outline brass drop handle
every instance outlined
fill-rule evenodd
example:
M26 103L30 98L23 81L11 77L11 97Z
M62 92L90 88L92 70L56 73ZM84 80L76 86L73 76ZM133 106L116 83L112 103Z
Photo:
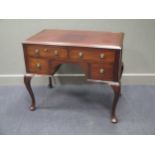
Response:
M47 52L49 50L46 48L45 47L44 52Z
M41 69L41 64L39 63L37 63L36 66L38 69Z
M100 74L104 74L105 71L102 67L100 70Z
M35 49L35 54L38 55L39 53L39 49Z
M79 57L82 58L83 56L83 52L79 52Z
M55 56L58 56L58 50L55 50L54 53Z
M102 54L101 52L100 57L102 60L105 56L105 54L103 53Z

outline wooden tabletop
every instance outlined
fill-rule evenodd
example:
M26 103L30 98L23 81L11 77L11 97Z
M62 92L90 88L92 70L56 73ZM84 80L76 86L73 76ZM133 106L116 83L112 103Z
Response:
M122 33L105 32L89 31L84 31L66 30L44 30L42 31L23 42L23 44L33 44L50 45L69 46L84 47L99 48L122 49L123 44L123 40L124 34Z

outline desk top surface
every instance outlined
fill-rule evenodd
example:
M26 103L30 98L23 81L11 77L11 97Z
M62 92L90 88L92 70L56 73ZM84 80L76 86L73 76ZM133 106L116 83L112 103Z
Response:
M83 47L98 48L117 49L122 49L123 44L123 40L124 34L122 33L103 32L91 31L83 31L65 30L44 30L42 31L23 42L23 44L34 44L49 45L64 46Z

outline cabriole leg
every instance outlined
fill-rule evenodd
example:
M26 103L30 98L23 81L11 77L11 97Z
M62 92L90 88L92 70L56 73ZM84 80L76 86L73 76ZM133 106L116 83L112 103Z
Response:
M31 82L32 76L29 76L25 75L24 78L24 82L27 89L31 97L32 101L30 108L31 111L34 111L36 107L35 104L35 99L33 91L31 87Z
M116 109L118 101L120 94L120 86L121 88L120 84L116 85L111 85L112 88L114 92L114 97L112 106L111 119L112 123L117 123L118 121L117 117L116 116Z
M49 77L49 83L48 87L51 88L53 88L52 79L52 77Z
M122 61L121 70L121 78L123 73L124 69L124 65Z
M121 70L121 77L122 79L122 75L124 70L124 65L122 61ZM121 88L121 82L120 85L120 97L122 95Z

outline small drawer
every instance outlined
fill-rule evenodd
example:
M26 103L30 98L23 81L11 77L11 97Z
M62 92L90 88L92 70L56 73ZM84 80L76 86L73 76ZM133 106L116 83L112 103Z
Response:
M49 70L49 65L47 60L45 60L37 58L28 58L28 63L27 67L28 65L28 70L30 73L43 74L48 74Z
M35 45L33 46L28 46L27 49L27 55L33 57L46 58L50 58L63 59L67 58L67 51L66 49L62 47L48 46L38 46L40 45L36 46Z
M91 78L96 80L100 80L111 81L113 80L113 65L109 64L94 64L92 65L91 66Z
M70 58L76 60L84 60L92 62L100 62L113 63L115 59L115 52L111 50L103 49L97 49L81 48L73 48L70 52Z

